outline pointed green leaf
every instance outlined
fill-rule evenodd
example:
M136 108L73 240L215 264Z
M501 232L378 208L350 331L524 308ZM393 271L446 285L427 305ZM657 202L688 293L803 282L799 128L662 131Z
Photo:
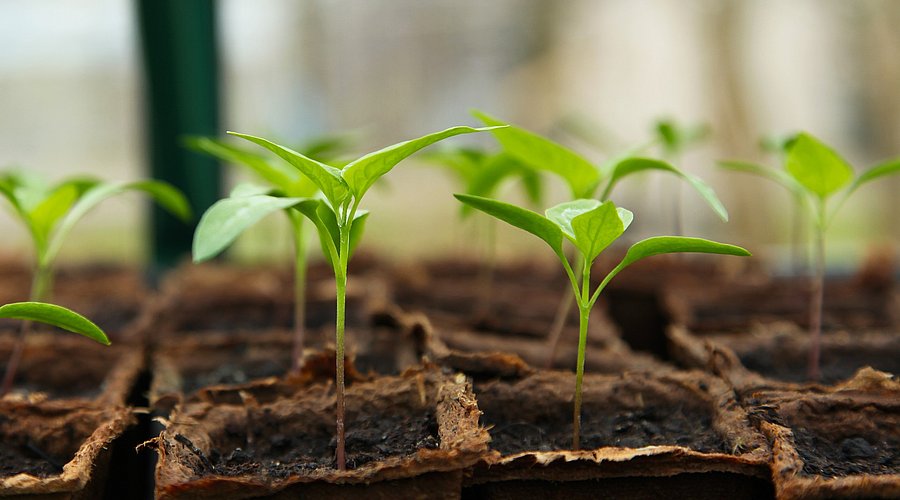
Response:
M575 200L561 203L550 208L545 211L546 218L555 224L561 229L563 233L573 244L577 244L575 232L572 226L572 220L576 217L592 210L596 209L602 205L601 201L594 199L577 199Z
M38 239L36 243L40 248L49 241L50 235L54 227L60 218L64 216L78 199L79 193L75 186L67 185L62 185L50 192L48 196L31 211L29 215L34 232Z
M415 139L392 145L378 151L370 153L350 163L343 168L341 175L357 200L361 199L367 190L381 177L387 173L401 161L419 150L442 140L456 135L474 133L493 130L489 127L483 128L476 128L465 126L457 126Z
M733 160L726 160L716 162L721 168L754 175L768 179L787 189L796 196L800 196L805 192L803 187L796 180L783 170L772 168L749 162Z
M616 273L637 261L650 256L673 253L701 253L743 256L751 256L750 252L741 247L700 238L668 236L661 236L646 239L638 242L631 246L622 261L613 269Z
M20 302L0 306L0 318L4 318L40 322L61 328L82 335L105 345L109 345L110 341L104 332L97 325L78 313L57 305L37 302Z
M53 233L46 252L43 258L46 264L53 261L68 233L77 222L100 203L107 199L117 195L129 192L142 192L148 195L164 209L183 220L187 221L191 219L192 213L189 203L183 194L170 184L161 181L149 180L111 183L98 183L84 193L65 215Z
M900 173L900 158L896 158L882 163L868 170L855 179L848 191L848 195L863 185L879 178L889 175Z
M722 220L728 221L728 212L715 193L711 186L698 177L683 171L668 162L651 158L633 157L622 160L613 167L611 176L604 191L603 199L607 198L618 181L627 176L639 172L649 170L657 170L671 173L688 182L691 186Z
M576 237L576 245L588 263L593 262L596 257L612 243L621 236L633 220L633 213L623 208L616 208L612 201L607 201L594 209L574 217L571 221L571 225Z
M565 259L562 247L563 233L555 223L535 212L510 204L486 198L462 194L453 194L458 200L507 223L526 231L544 240L561 259Z
M789 147L785 167L789 174L808 190L823 200L849 183L853 177L853 171L849 164L834 151L826 145L806 132L799 134L796 139Z
M268 186L263 186L251 183L240 183L233 188L229 194L229 197L254 196L255 195L275 195L276 190Z
M560 176L569 186L574 198L591 197L600 181L600 174L597 168L582 156L563 146L539 135L515 126L495 130L491 132L507 152L522 162L537 170L548 171ZM487 125L496 126L508 125L504 122L480 111L473 111L473 115Z
M187 137L184 142L191 149L208 154L223 161L247 167L261 178L274 186L283 188L292 184L301 178L302 174L297 170L288 166L271 162L263 156L236 146L227 143L217 138L203 137Z
M339 206L347 197L349 193L347 183L341 178L341 170L309 158L304 155L293 150L259 137L229 131L228 134L240 137L268 149L286 161L297 169L314 183L334 206Z
M229 246L244 231L271 213L293 207L307 200L303 198L295 198L277 197L265 195L253 195L221 199L211 206L203 215L194 233L193 246L193 262L201 262L216 256Z

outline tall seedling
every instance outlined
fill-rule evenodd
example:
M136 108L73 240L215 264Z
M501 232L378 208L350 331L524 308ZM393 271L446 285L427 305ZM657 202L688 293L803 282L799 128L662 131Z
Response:
M366 155L339 168L312 159L295 151L262 138L244 134L230 133L268 149L286 161L312 181L320 189L322 198L273 196L269 194L247 194L232 198L232 207L227 209L218 203L209 209L202 217L195 236L195 258L205 255L211 249L224 248L245 228L270 212L290 208L311 220L316 227L324 252L334 271L336 286L336 432L337 436L336 455L337 466L341 470L346 469L344 407L344 348L345 310L348 264L353 250L361 237L367 212L358 208L362 199L372 185L401 161L421 149L444 139L457 135L490 130L459 126L393 145Z
M825 234L836 214L851 195L860 187L874 180L900 172L900 158L884 161L856 177L851 166L835 151L808 133L803 132L788 142L783 171L744 162L723 162L724 165L767 178L785 187L803 200L811 215L811 229L813 236L814 269L811 275L810 326L810 346L807 372L810 380L819 380L820 343L824 295L825 256L826 249ZM830 209L827 202L838 194L837 201Z
M216 203L215 210L227 213L236 213L247 208L243 197L249 194L268 194L275 197L294 198L315 196L320 189L299 170L283 163L279 160L236 146L215 138L191 137L186 140L187 146L227 162L245 167L266 183L269 187L256 187L244 184L236 187L229 197ZM296 372L302 367L305 342L305 310L308 260L304 218L299 212L290 208L290 202L283 208L277 203L254 205L252 212L256 217L236 218L247 225L233 226L238 231L230 241L216 240L221 244L213 247L194 248L194 261L200 262L218 255L243 231L272 211L283 210L290 222L294 254L294 300L293 333L291 371ZM304 155L321 162L336 162L348 145L348 140L342 136L327 136L306 144L301 150ZM211 241L198 232L197 242Z
M690 148L698 145L708 138L710 133L709 127L704 124L686 126L669 119L662 119L655 123L654 130L657 140L661 147L663 159L673 164L680 164L682 155ZM683 233L683 222L681 189L675 188L673 192L673 208L675 224L675 232L678 236Z
M135 191L147 194L163 207L184 220L190 219L191 211L188 202L178 190L166 183L150 180L111 183L89 178L76 178L50 186L38 179L15 173L0 174L0 195L5 198L16 216L26 227L31 237L34 250L34 258L30 302L45 302L52 292L53 265L66 236L78 220L104 200L122 193ZM5 394L10 388L20 360L26 336L30 330L30 321L25 321L22 327L4 375L0 395Z
M517 206L486 198L457 194L456 198L462 202L534 235L548 244L561 262L570 281L575 300L579 309L579 336L573 416L573 449L580 449L581 409L585 354L590 312L605 287L618 273L631 264L646 257L667 253L692 252L746 256L750 253L739 247L697 238L667 236L655 237L643 240L631 246L622 260L608 273L597 287L592 292L590 282L592 265L601 252L618 239L632 222L633 216L630 211L617 207L610 201L603 202L593 199L578 199L557 205L547 210L544 216ZM574 247L578 256L575 265L582 267L577 275L563 249L564 240L568 240Z
M643 151L645 145L613 158L601 165L596 165L574 151L544 137L524 129L511 125L493 132L507 153L538 171L547 171L560 177L568 185L573 199L584 198L594 198L604 201L609 198L613 190L621 180L633 174L648 171L661 171L674 175L688 183L723 221L729 220L727 211L711 187L698 177L683 171L667 161L647 157L635 156L636 152ZM548 366L552 365L573 300L568 294L564 294L548 337ZM503 121L476 110L473 114L487 125L507 125ZM576 273L580 273L581 265L575 265Z

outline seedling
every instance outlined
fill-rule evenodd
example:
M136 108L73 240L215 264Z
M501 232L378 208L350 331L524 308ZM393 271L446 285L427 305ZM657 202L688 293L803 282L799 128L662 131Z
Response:
M336 286L336 431L337 437L336 460L339 470L346 470L344 408L344 356L345 309L348 265L352 253L361 238L367 213L359 208L361 200L376 181L387 173L401 161L419 150L444 139L457 135L484 131L492 128L475 128L459 126L393 145L361 157L340 168L317 161L293 150L256 136L228 132L265 148L282 158L313 182L320 191L323 198L274 196L270 194L244 193L219 202L211 207L202 217L195 236L194 258L202 257L228 245L238 234L264 216L275 211L291 208L311 220L316 228L326 257L333 269Z
M710 128L704 124L686 126L669 119L663 119L656 122L654 129L657 140L662 148L663 158L674 164L680 163L681 158L685 151L699 144L708 138L710 134ZM681 189L674 189L673 196L673 210L675 221L675 232L678 236L683 233L682 208Z
M810 347L807 372L810 380L818 380L820 375L819 365L824 293L825 256L826 249L825 233L839 210L854 192L865 184L888 175L900 172L900 158L891 159L874 166L855 178L853 168L835 151L808 133L803 132L787 143L787 149L783 171L745 162L723 162L724 166L765 177L783 186L803 200L811 215L811 228L813 236L814 269L811 276L810 325ZM828 200L839 194L837 201L829 210Z
M573 449L578 450L580 445L581 409L585 354L590 312L605 287L618 273L633 263L646 257L668 253L694 252L745 256L750 255L744 248L698 238L670 236L653 237L637 242L629 248L624 257L604 278L592 293L590 289L590 274L593 263L601 253L623 234L633 220L633 213L623 208L618 208L610 201L601 202L594 199L578 199L557 205L547 210L544 216L514 205L482 197L457 194L456 198L462 202L534 235L548 244L561 262L570 281L575 300L579 309L579 336L573 418ZM581 265L580 274L576 274L564 251L564 240L570 241L578 256L575 266Z
M187 201L181 193L169 184L150 180L110 183L88 178L77 178L61 182L53 186L48 186L38 179L8 172L0 176L0 193L8 202L17 218L26 226L32 239L34 250L34 267L30 292L30 302L45 302L52 291L52 270L55 259L67 235L77 221L104 200L124 192L139 191L148 194L167 210L185 220L191 218L191 211ZM30 328L30 322L26 321L21 328L17 343L7 367L0 393L0 397L9 391L19 363L23 345Z
M562 178L571 190L571 199L596 198L602 201L609 199L613 189L622 179L638 172L655 171L667 172L688 182L701 197L723 221L729 220L727 211L711 187L698 177L683 171L667 161L635 155L647 147L641 146L611 159L602 165L596 165L577 153L551 140L516 126L494 130L494 135L509 154L538 171L548 171ZM572 305L572 299L568 294L564 294L548 336L548 366L553 364L564 326ZM474 111L474 115L488 125L505 125L505 123L480 111ZM581 265L575 265L576 273L580 273Z
M267 194L271 196L288 198L311 197L318 193L318 187L299 170L277 160L214 138L193 137L186 140L187 145L193 149L206 153L230 163L242 166L255 173L269 187L254 187L245 184L237 186L228 198L218 202L216 210L230 211L239 209L244 206L241 198L248 194ZM303 215L291 208L289 203L282 209L289 220L292 234L294 257L294 300L293 333L291 371L296 372L302 368L305 342L305 311L308 259L306 228ZM303 155L321 162L336 162L347 146L349 140L343 136L326 136L303 145ZM233 241L217 240L221 245L198 248L199 242L209 242L211 238L201 235L198 230L193 254L195 262L201 262L216 256L227 248ZM240 219L248 224L240 228L241 233L269 213L260 209L257 219Z

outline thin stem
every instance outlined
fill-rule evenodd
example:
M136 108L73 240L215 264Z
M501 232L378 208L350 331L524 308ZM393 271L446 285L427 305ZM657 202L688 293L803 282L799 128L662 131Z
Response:
M336 328L336 428L337 439L336 454L338 470L346 470L345 435L345 405L344 401L345 391L344 362L345 354L344 350L345 314L347 275L349 256L349 238L352 221L352 214L348 221L340 227L340 249L338 263L335 270L337 297Z
M803 215L803 201L795 199L792 214L791 242L792 266L793 272L798 275L805 272L807 259L805 249L803 243L803 229L805 222Z
M307 261L306 242L304 232L304 225L302 215L290 215L293 233L295 265L294 270L294 300L293 335L293 350L291 372L298 373L303 366L304 362L305 334L305 322Z
M582 290L580 300L578 301L580 314L578 354L576 372L576 383L574 400L573 421L573 442L572 449L576 450L580 449L581 414L584 370L584 366L589 319L591 307L589 306L590 264L583 258L582 275Z
M824 203L820 203L818 220L815 229L815 271L812 276L810 319L810 346L808 362L808 376L810 380L817 381L820 376L820 351L824 294L825 254L825 244Z
M21 326L11 354L6 366L2 382L0 386L0 398L4 397L11 390L23 353L27 337L32 329L32 321L24 321ZM37 267L34 273L30 293L30 301L41 301L46 299L52 286L52 270L49 266L42 264L39 258Z

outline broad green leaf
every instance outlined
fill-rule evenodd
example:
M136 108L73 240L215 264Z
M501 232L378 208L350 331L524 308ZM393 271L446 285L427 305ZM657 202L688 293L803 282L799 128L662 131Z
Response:
M611 175L603 194L603 199L607 198L618 181L627 176L639 172L649 170L657 170L671 173L688 182L691 186L722 220L728 221L728 213L712 188L700 178L684 171L665 161L649 158L633 157L622 160L613 167Z
M38 302L20 302L0 306L0 318L4 318L40 322L61 328L71 332L80 334L105 345L109 345L110 341L104 332L95 324L80 314L60 306Z
M349 195L347 183L341 178L341 170L309 158L300 153L262 138L250 135L233 132L228 132L228 134L240 137L268 149L286 161L297 169L314 183L334 206L339 206Z
M561 259L565 259L562 246L563 232L555 223L535 212L510 204L486 198L461 194L453 194L458 200L507 223L530 233L544 240Z
M882 177L893 174L900 173L900 158L896 158L882 163L868 170L855 179L848 191L848 195L863 185L867 183Z
M152 180L140 180L136 181L111 183L99 183L85 192L64 216L54 231L43 259L47 263L51 263L54 259L68 233L77 222L92 209L105 200L117 195L129 192L141 192L147 194L163 208L184 221L191 220L192 214L190 206L184 195L177 189L168 183Z
M290 167L272 162L260 155L235 146L216 138L204 137L189 137L185 139L185 144L190 148L208 154L226 162L246 166L264 180L275 186L283 188L296 182L302 175L299 171Z
M558 226L562 231L565 236L577 246L576 236L572 224L572 220L576 217L600 207L602 203L595 199L578 199L561 203L550 208L545 211L546 218Z
M837 153L820 141L807 133L800 133L788 149L787 157L785 166L788 173L809 191L823 200L849 183L853 177L853 169Z
M251 196L258 195L272 195L276 191L272 187L259 185L251 183L240 183L233 188L229 194L229 197Z
M796 180L783 170L768 167L750 162L731 160L726 160L717 162L720 167L729 170L751 174L768 179L791 191L796 196L800 196L805 192L803 187Z
M387 173L402 160L423 148L447 138L458 135L492 130L492 127L478 128L463 126L457 126L415 139L392 145L378 151L373 152L351 162L342 169L341 174L346 183L356 199L360 200L368 189L381 177Z
M633 214L628 210L615 207L612 201L607 201L594 209L577 216L570 221L576 237L576 244L587 262L591 264L598 255L623 234L633 219Z
M737 246L694 237L662 236L658 237L652 237L638 242L631 246L622 261L616 267L617 272L639 260L648 257L661 254L680 253L701 253L743 256L751 256L750 252L741 247Z
M506 127L492 132L507 152L522 162L537 170L548 171L560 176L569 186L574 198L590 197L600 181L600 173L596 167L582 156L563 146L539 135L515 126ZM487 125L496 126L508 125L504 122L479 111L473 111L473 115Z
M266 216L274 212L286 209L307 200L303 198L295 198L277 197L265 195L254 195L227 198L220 200L211 206L203 215L194 233L193 246L193 262L201 262L216 256L226 248L243 232Z

